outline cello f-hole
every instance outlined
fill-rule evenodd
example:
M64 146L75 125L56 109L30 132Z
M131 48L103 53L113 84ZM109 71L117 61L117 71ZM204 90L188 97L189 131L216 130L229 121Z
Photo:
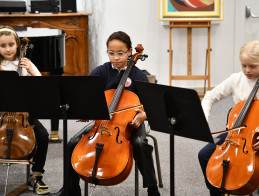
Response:
M1 121L0 126L2 126L4 119L7 114L8 113L4 113L1 117Z
M120 132L120 128L119 127L115 127L115 131L117 128L118 132L117 130L116 142L119 144L122 144L122 141L119 142L118 139Z
M90 140L92 140L95 136L98 130L100 125L96 128L94 135L92 137L90 136L87 138Z
M26 126L25 123L24 117L25 118L23 114L19 114L19 116L22 116L22 126L25 128L27 128L27 124Z
M223 148L222 146L222 150L225 150L229 143L230 142L226 142L226 144Z
M226 145L222 147L222 150L225 150L229 143L229 141L228 142L226 138L225 142L226 140ZM229 137L229 140L232 138L232 137L233 136Z
M246 142L246 138L242 138L243 141L244 139L243 152L245 154L249 153L247 152L249 151L245 151Z

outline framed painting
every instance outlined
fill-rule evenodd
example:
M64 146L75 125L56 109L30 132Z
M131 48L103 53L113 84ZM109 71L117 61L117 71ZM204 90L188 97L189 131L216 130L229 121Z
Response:
M159 0L159 20L169 21L172 20L223 20L223 4L224 4L223 0Z

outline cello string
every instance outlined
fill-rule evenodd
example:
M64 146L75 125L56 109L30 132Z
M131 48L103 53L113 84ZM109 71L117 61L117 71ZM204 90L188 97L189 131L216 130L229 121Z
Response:
M136 54L131 56L129 61L127 63L127 67L121 79L115 92L108 108L111 118L110 120L106 120L102 121L101 122L100 126L107 128L107 125L111 123L110 122L112 119L114 114L111 114L114 112L119 101L123 92L123 91L126 81L133 66L133 65L138 58L137 57L136 58L137 54L142 54L137 51L137 53ZM104 140L104 136L102 134L101 139L102 140Z
M109 107L109 112L113 112L115 109L118 103L122 93L127 79L132 68L134 62L134 58L135 56L133 55L130 60L131 61L127 62L127 67L121 79L115 92Z
M242 108L242 109L236 121L233 126L235 127L236 126L240 126L243 121L248 110L251 105L252 102L254 98L255 97L259 87L259 78L256 82L256 83L250 94L247 99L247 100Z
M241 125L243 116L244 116L246 112L244 112L248 110L247 109L250 105L251 100L251 96L249 96L242 109L239 115L238 116L238 117L235 123L234 122L234 127Z
M115 92L111 102L109 106L109 113L115 112L114 111L118 103L122 93L125 83L131 69L128 65L127 68L123 75L119 84ZM108 125L108 121L109 120L105 121L104 126L106 127ZM111 118L113 118L113 115L111 115Z

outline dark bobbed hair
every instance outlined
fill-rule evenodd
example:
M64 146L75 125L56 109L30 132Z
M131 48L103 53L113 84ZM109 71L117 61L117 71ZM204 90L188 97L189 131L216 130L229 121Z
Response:
M129 51L130 48L132 48L132 45L130 37L124 32L122 31L117 31L110 35L106 43L108 49L108 45L110 41L115 40L119 40L126 44L126 45Z

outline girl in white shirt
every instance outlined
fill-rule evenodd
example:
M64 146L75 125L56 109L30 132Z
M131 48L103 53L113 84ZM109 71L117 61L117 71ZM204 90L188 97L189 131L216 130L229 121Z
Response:
M8 26L1 26L0 29L0 70L15 71L17 71L19 61L18 59L20 55L21 45L20 39L18 35L15 30ZM21 58L21 62L20 65L22 68L22 75L25 76L39 76L41 75L39 71L35 65L27 58Z
M47 151L48 147L49 135L47 131L43 125L38 121L40 120L34 119L29 117L29 123L34 126L34 131L37 143L37 148L36 152L33 157L33 162L35 162L32 167L32 174L28 182L29 189L34 190L38 194L50 194L50 189L42 180L42 173L44 173L44 167L46 159ZM18 59L20 55L21 46L20 39L16 31L12 28L8 26L0 26L0 70L5 71L17 71L19 61ZM22 68L21 76L40 76L41 74L35 65L27 58L21 58L21 62L20 65Z
M247 99L251 92L255 84L259 77L259 40L254 40L244 44L240 51L239 57L241 64L242 68L242 72L232 74L232 75L217 86L212 90L207 92L202 102L202 106L207 120L208 121L212 106L215 102L219 101L224 98L231 95L235 104L239 102ZM219 189L211 185L208 181L206 175L206 168L209 160L216 148L216 145L222 144L225 140L227 133L219 135L220 141L215 144L210 143L200 150L198 156L205 180L207 188L209 189L211 196L218 196L223 195L223 192ZM253 145L253 150L259 150L259 141ZM257 92L256 97L259 98L259 92ZM256 139L259 140L259 138Z

